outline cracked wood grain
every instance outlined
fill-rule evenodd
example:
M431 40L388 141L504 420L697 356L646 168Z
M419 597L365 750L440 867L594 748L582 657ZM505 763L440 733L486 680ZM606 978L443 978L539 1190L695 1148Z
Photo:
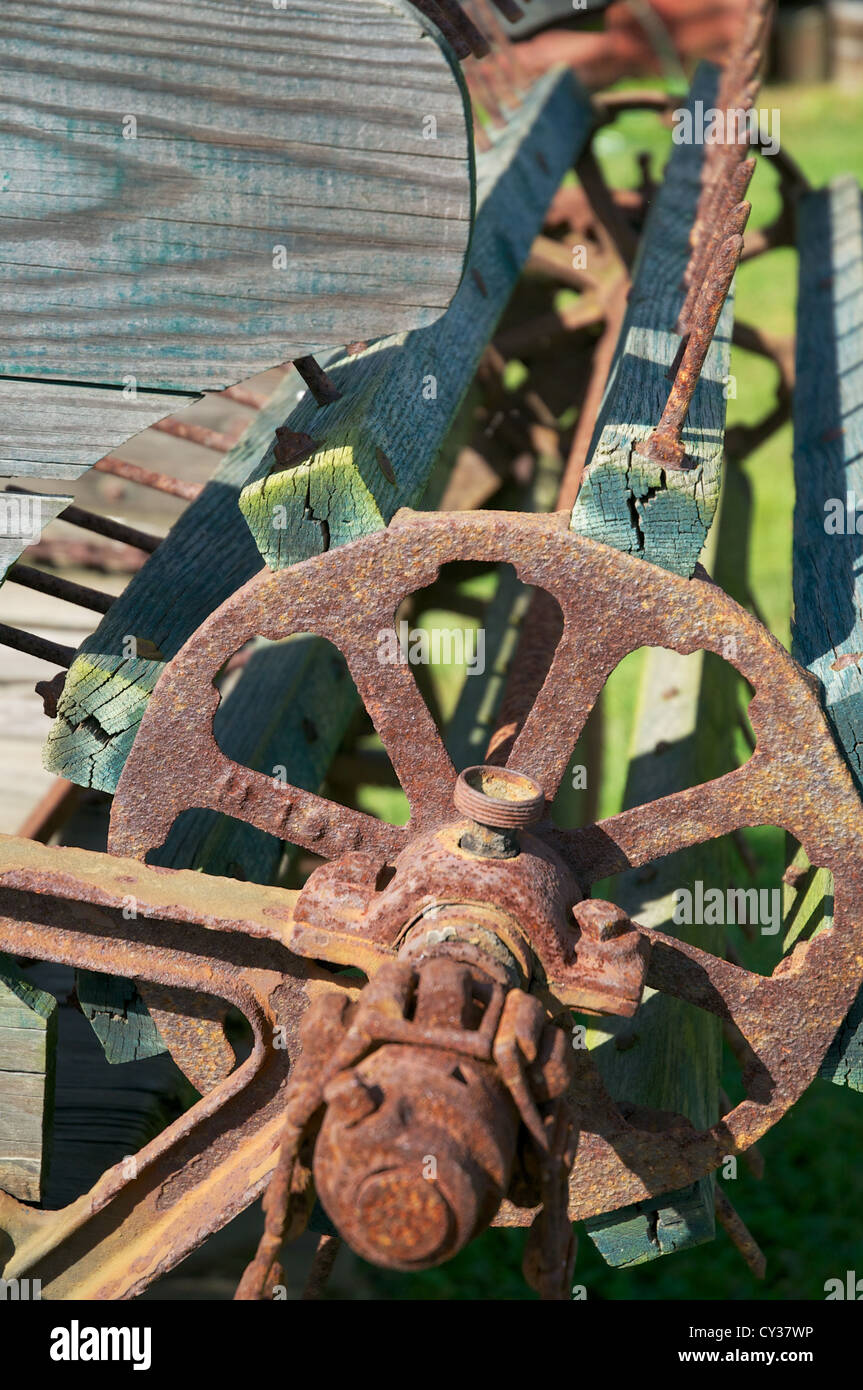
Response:
M89 0L6 0L0 11L0 118L4 131L2 169L4 234L0 262L0 376L118 387L129 377L150 390L221 389L282 361L435 321L448 305L460 279L471 226L473 192L472 145L466 88L452 54L432 25L405 0L288 0L277 7L252 0Z
M634 455L633 445L646 439L658 423L672 386L668 374L681 342L674 328L685 294L681 282L689 254L689 233L698 199L704 146L676 145L661 188L651 211L634 272L633 287L582 483L572 514L572 529L680 574L691 577L718 505L726 410L725 387L729 371L732 305L729 295L690 410L682 441L698 466L687 471L669 471ZM689 103L702 99L709 108L716 90L717 69L704 63L696 75Z

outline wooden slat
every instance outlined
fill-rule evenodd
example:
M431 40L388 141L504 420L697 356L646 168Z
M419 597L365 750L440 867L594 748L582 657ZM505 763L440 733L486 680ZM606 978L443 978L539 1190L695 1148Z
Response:
M459 282L470 232L472 204L471 134L466 90L449 49L420 13L402 0L285 0L279 7L247 0L93 0L6 0L0 11L0 119L4 128L3 249L0 255L0 375L107 385L133 374L141 388L194 390L221 388L288 359L434 321L446 308Z
M0 445L0 474L5 476L55 478L71 483L94 463L155 422L195 401L196 396L143 391L132 397L121 389L103 389L90 386L0 379L0 410L4 422ZM0 297L0 326L5 311ZM38 322L35 310L31 310L33 319ZM43 322L42 331L49 332Z
M863 513L863 207L857 180L845 177L827 189L801 197L798 204L799 293L796 380L794 399L794 459L796 490L793 561L794 611L791 651L819 680L824 707L859 786L863 789L863 538L855 528ZM796 889L790 886L787 944L832 922L832 881L824 871L805 877ZM822 1075L839 1084L863 1091L863 995L862 991L822 1065ZM838 514L842 531L835 532Z
M33 986L11 960L3 956L0 960L0 1189L24 1201L37 1202L43 1198L50 1143L53 1106L53 1073L56 1026L56 1001L52 996Z
M19 558L25 549L39 541L42 529L74 500L71 496L38 494L31 496L6 494L0 490L0 584L4 579L8 570Z
M724 386L729 370L732 309L728 301L696 391L683 437L688 453L699 462L697 468L672 472L633 458L633 446L649 435L659 421L671 384L667 374L681 342L673 329L685 295L680 288L689 253L688 239L700 190L700 172L705 146L675 145L662 186L649 216L636 267L633 288L606 394L601 408L582 485L571 516L574 530L680 574L691 577L718 504L726 409ZM689 104L701 99L709 109L716 89L717 70L707 63L698 69Z

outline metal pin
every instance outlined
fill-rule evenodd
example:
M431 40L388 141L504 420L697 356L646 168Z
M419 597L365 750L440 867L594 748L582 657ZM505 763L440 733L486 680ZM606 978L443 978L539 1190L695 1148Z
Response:
M326 373L312 355L294 359L293 364L305 383L319 408L327 406L340 398L341 394Z
M76 649L59 644L24 630L16 629L0 622L0 644L47 662L67 668L71 665L76 655Z
M154 552L161 543L162 537L149 535L111 519L73 505L62 510L56 519L65 521L81 528L149 553ZM9 493L37 496L32 490L9 484L4 491Z
M320 1299L342 1245L341 1237L325 1234L320 1236L311 1268L306 1282L301 1301L311 1301Z
M188 442L192 442L220 453L227 453L232 449L245 429L245 423L241 426L238 433L234 436L171 416L156 422L151 428Z
M715 1207L717 1219L743 1257L747 1265L757 1279L764 1279L766 1271L766 1258L757 1243L723 1191L717 1185L715 1193Z
M721 189L717 196L717 216L713 225L702 238L691 259L699 278L693 278L679 316L676 331L682 335L688 332L701 285L701 275L697 273L712 263L722 237L727 219L734 208L743 202L756 166L756 159L748 159L739 164L729 167Z
M189 502L196 500L203 490L204 485L177 479L173 477L109 455L94 464L96 470L172 495Z
M695 465L687 456L682 440L682 433L696 387L742 252L743 242L742 232L751 207L745 202L732 211L708 273L699 293L692 316L692 327L675 379L659 424L648 440L635 446L636 456L666 468L683 468Z
M115 601L114 596L23 564L16 563L10 566L5 576L7 580L58 599L78 605L103 614L107 613Z
M485 35L475 24L470 16L457 0L437 0L438 7L442 10L452 26L460 35L469 52L463 56L485 57L490 51L490 45Z

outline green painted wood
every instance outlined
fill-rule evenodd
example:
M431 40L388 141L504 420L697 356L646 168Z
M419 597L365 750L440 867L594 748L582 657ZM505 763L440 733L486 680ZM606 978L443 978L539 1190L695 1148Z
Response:
M798 335L794 413L794 461L796 489L793 560L794 608L792 654L819 679L824 707L855 777L863 790L863 576L861 568L863 533L863 206L857 180L846 178L798 200L798 239L799 261ZM824 1060L821 1074L838 1084L863 1091L863 995L862 991ZM792 892L787 928L789 944L801 934L830 925L832 918L832 882L822 871L798 893Z
M635 268L633 289L592 444L582 486L572 512L573 529L675 572L691 577L718 505L726 409L725 384L729 373L732 308L730 295L695 394L684 435L687 451L699 464L691 470L671 472L633 458L633 446L647 437L658 423L671 386L667 374L681 343L673 328L683 301L682 278L689 254L688 239L699 195L704 146L675 145L661 189L651 210ZM712 105L718 71L707 63L698 69L690 98Z
M52 996L31 984L13 961L2 955L0 959L0 1189L24 1201L35 1202L42 1200L50 1152L54 1086L54 1056L56 1037L56 1001Z
M706 1199L712 1183L708 1180L665 1196L660 1207L652 1199L604 1216L593 1218L585 1224L591 1239L608 1265L617 1268L630 1268L669 1254L708 1242L715 1237L715 1217Z
M276 470L272 447L243 493L240 505L265 560L277 569L386 525L399 507L416 505L423 493L431 461L437 454L520 273L548 203L587 136L592 119L589 104L568 72L550 72L528 93L491 150L478 161L478 210L465 276L448 312L436 326L384 339L361 354L334 362L328 371L343 398L321 410L305 400L287 422L291 430L308 434L318 443L313 453L295 466Z
M45 767L82 785L113 792L149 697L165 664L210 612L261 568L261 560L238 511L239 493L279 426L305 390L299 378L290 372L238 442L225 456L201 496L187 508L163 543L132 580L79 652L70 669L44 752ZM138 655L129 638L135 638L142 654Z
M433 26L405 0L299 0L135 0L5 0L0 13L0 119L3 125L3 248L0 254L0 376L120 386L130 374L142 388L196 391L223 387L288 359L435 321L447 307L461 278L472 218L472 138L466 89L452 53Z

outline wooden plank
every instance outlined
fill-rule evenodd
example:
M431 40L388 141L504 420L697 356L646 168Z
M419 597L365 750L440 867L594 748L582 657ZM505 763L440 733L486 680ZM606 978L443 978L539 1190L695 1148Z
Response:
M589 104L568 72L554 71L534 85L493 146L478 162L478 210L465 276L445 317L433 328L389 337L356 356L333 362L328 372L343 397L319 412L311 401L303 402L287 422L291 430L309 434L318 443L313 453L296 466L278 469L271 446L242 495L241 507L263 556L276 569L385 526L400 506L415 505L422 496L429 470L517 280L551 198L587 136L592 119Z
M54 1049L56 1037L56 1001L51 995L34 986L10 959L0 955L0 1189L24 1201L37 1202L43 1198L50 1150L54 1091Z
M119 386L129 374L143 387L162 390L221 388L290 358L434 322L446 308L459 282L472 224L472 139L466 90L453 56L433 26L405 0L287 0L277 6L243 0L89 0L6 0L0 12L0 118L4 127L3 249L0 255L0 376Z
M121 386L114 389L0 378L0 411L3 417L3 435L0 444L0 475L14 477L34 476L71 482L97 461L155 422L178 411L197 398L192 395L141 392L131 396ZM4 310L0 301L0 325Z
M824 707L856 780L863 791L863 577L860 566L863 507L863 203L856 179L837 179L828 189L805 195L798 201L799 288L796 381L794 397L794 460L796 489L793 560L794 614L792 629L792 654L818 678ZM832 882L824 870L807 876L788 892L787 944L832 923ZM863 990L823 1062L822 1075L839 1084L863 1091Z
M734 765L734 713L738 706L738 679L732 667L702 652L686 657L660 649L650 649L645 658L624 800L626 805L641 804L674 790L719 776ZM686 1114L698 1129L708 1128L718 1119L722 1039L718 1019L648 990L637 1016L631 1021L615 1020L587 1035L602 1076L615 1098L635 1105ZM708 1241L715 1235L714 1180L713 1175L689 1187L642 1202L585 1223L587 1231L607 1262L617 1267L634 1265ZM610 895L637 920L719 955L726 954L722 928L705 925L676 925L672 920L675 889L691 888L697 878L707 886L726 886L740 867L723 838L619 877ZM709 537L705 561L720 585L733 591L745 571L748 530L748 496L738 476L726 480L720 515Z
M658 422L670 390L668 372L681 342L673 329L684 298L681 284L689 253L688 239L700 190L700 172L705 146L676 145L648 220L635 269L633 289L572 520L573 529L687 577L692 575L718 504L726 408L724 388L729 373L732 308L729 297L692 403L683 437L688 453L699 462L697 468L674 472L633 458L633 447L649 435ZM706 63L697 72L689 104L701 99L709 109L716 91L717 69Z

